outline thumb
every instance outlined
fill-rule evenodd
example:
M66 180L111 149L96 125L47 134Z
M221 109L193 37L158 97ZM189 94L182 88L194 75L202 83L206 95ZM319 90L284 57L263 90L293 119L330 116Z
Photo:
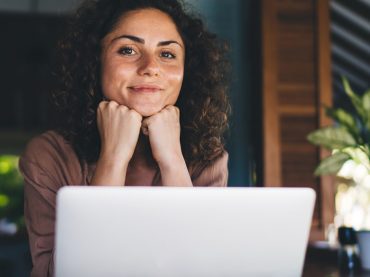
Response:
M141 129L143 134L147 136L149 135L148 125L148 121L146 119L142 121Z

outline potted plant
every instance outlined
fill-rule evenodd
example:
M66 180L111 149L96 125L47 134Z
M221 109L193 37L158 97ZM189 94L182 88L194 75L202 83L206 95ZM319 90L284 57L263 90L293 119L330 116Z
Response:
M360 252L364 253L366 251L361 251L361 242L365 237L370 239L370 89L365 92L362 96L354 93L347 79L343 77L342 80L344 89L350 100L353 106L353 111L340 108L324 107L327 115L334 120L335 124L332 126L324 127L310 133L306 138L313 144L327 148L331 151L331 155L321 161L315 171L315 176L328 174L337 176L338 184L336 198L336 225L348 225L358 231L357 233L359 240L360 248ZM361 256L364 268L370 269L370 256L364 261Z
M23 179L18 169L18 156L12 155L0 155L0 235L12 235L16 233L20 230L24 229L23 202Z

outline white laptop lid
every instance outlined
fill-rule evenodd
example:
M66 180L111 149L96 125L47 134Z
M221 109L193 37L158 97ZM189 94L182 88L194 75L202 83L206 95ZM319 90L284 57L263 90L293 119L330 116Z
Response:
M224 188L104 187L65 187L59 190L57 198L56 246L55 257L56 277L102 276L106 277L121 276L278 276L301 276L311 222L316 192L307 188Z

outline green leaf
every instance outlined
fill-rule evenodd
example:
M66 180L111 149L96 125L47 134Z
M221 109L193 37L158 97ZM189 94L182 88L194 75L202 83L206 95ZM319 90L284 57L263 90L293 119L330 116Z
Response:
M362 98L363 106L364 108L367 113L370 113L370 89L368 90L363 94Z
M325 110L327 115L333 119L341 125L347 128L349 132L353 135L357 142L361 142L360 131L357 127L355 118L348 112L343 109L339 108L337 109L326 107Z
M307 136L308 141L316 145L320 145L329 149L341 149L347 147L355 146L356 142L352 135L343 127L325 127L312 132Z
M359 147L370 159L370 149L368 144L363 144L365 145L360 145Z
M351 125L355 124L355 120L354 120L353 116L344 110L340 108L325 107L325 111L327 116L340 123L347 126L347 125Z
M342 152L337 152L321 161L319 165L316 169L314 173L316 176L330 174L334 174L338 172L346 161L350 159L350 155L346 153Z
M348 80L344 77L342 77L343 86L346 93L349 97L352 103L360 117L365 123L366 121L366 114L362 101L361 97L354 93L350 85Z
M366 117L365 125L368 131L370 131L370 90L367 90L362 97L362 100L365 113Z

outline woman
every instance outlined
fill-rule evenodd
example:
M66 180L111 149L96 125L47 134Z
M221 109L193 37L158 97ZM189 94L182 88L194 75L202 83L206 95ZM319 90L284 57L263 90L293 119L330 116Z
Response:
M172 0L102 0L84 2L70 23L70 30L60 44L61 61L58 76L60 83L53 96L62 120L57 129L45 133L33 139L28 145L20 160L20 168L25 180L25 217L30 243L33 265L31 276L48 276L53 274L54 223L55 217L55 197L59 188L68 185L102 185L116 186L131 185L176 186L226 186L228 173L227 168L228 156L224 148L223 134L226 129L229 110L225 80L227 63L224 58L226 49L213 34L206 31L201 20L186 13L182 4Z

